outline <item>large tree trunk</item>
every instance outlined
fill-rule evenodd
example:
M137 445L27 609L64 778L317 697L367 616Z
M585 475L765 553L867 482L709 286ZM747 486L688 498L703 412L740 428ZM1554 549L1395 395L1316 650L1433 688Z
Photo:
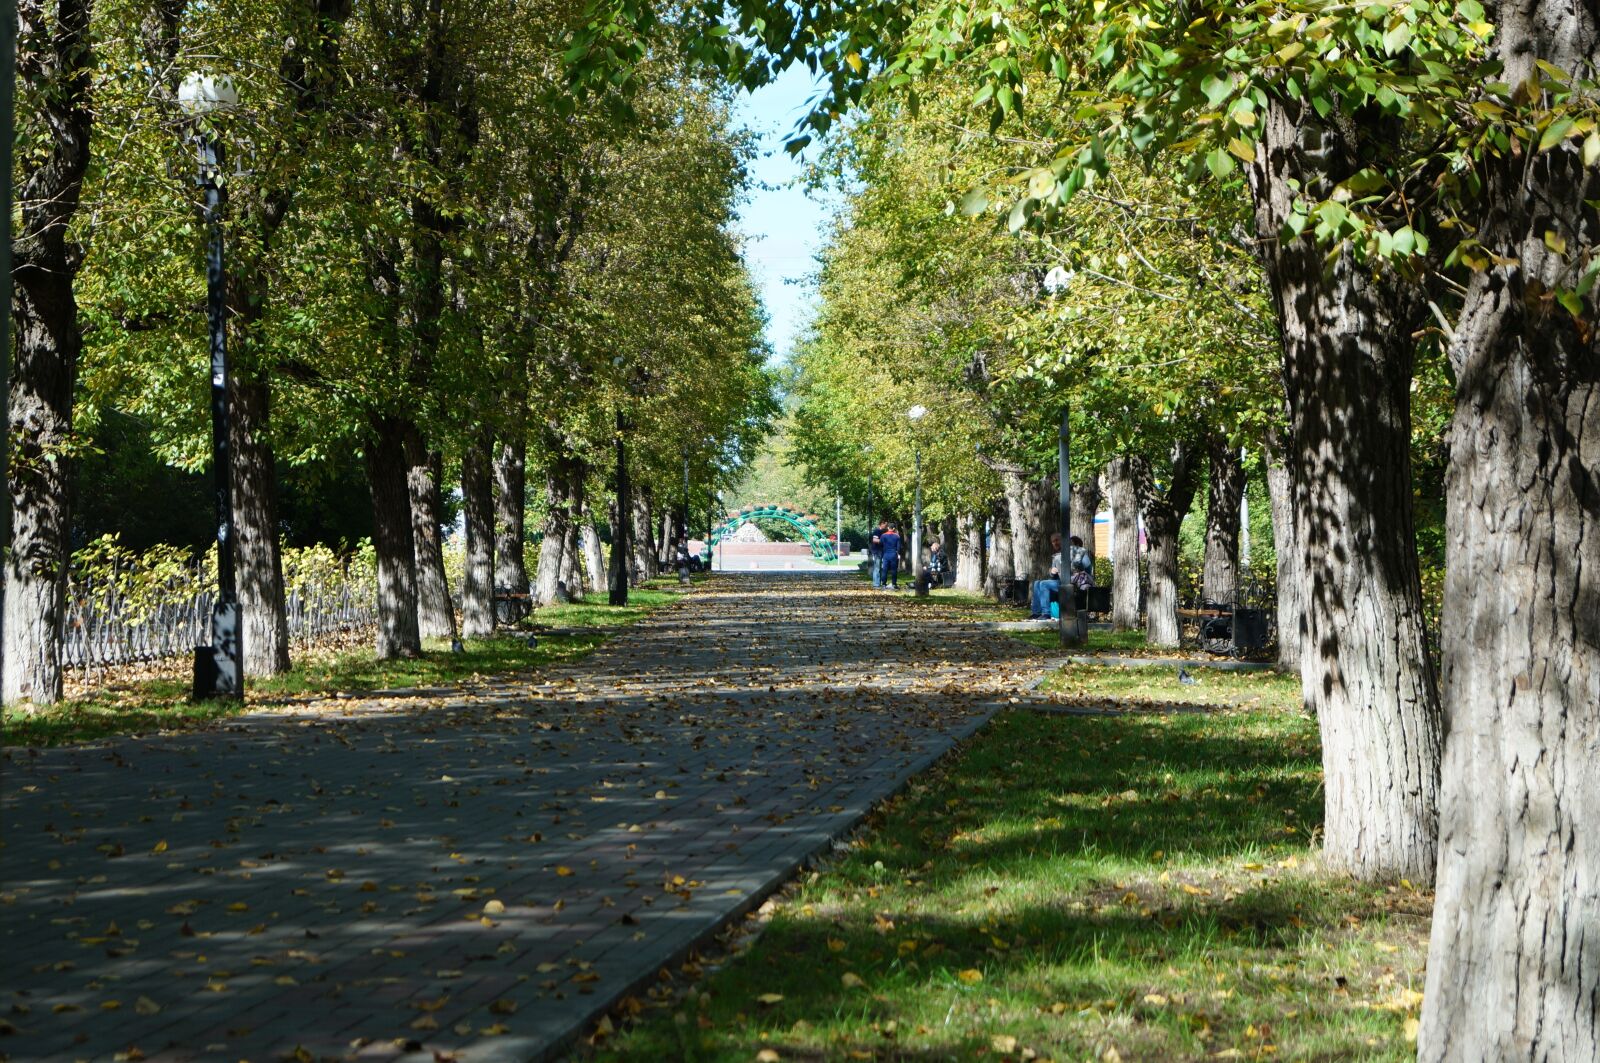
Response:
M631 530L629 537L631 549L631 566L630 579L635 585L656 575L656 551L649 493L647 489L641 489L632 493L630 512Z
M429 450L419 432L413 430L406 439L407 482L411 508L416 571L418 627L421 638L454 640L457 632L454 610L443 561L442 506L439 483L442 477L442 455Z
M465 557L462 597L462 637L478 639L487 638L493 634L495 622L493 597L494 581L494 505L491 467L493 458L492 442L485 437L469 443L464 450L462 462L462 484Z
M580 540L584 566L587 577L587 589L593 594L603 593L606 589L605 565L600 536L594 525L592 520L585 520L580 529Z
M1278 644L1277 667L1287 672L1298 672L1301 667L1301 647L1304 634L1304 607L1305 589L1300 558L1292 472L1283 452L1282 441L1274 432L1266 456L1267 477L1276 559L1277 639Z
M17 114L18 136L48 148L16 158L21 224L12 243L14 354L10 385L8 428L14 445L9 464L13 535L5 565L4 648L0 698L7 704L23 701L44 704L60 700L62 689L60 646L69 555L70 465L74 392L82 341L73 286L83 253L67 239L89 160L92 119L89 74L95 63L89 40L90 0L19 0L16 52L18 95L29 102Z
M514 593L528 593L529 582L524 551L526 496L526 442L519 423L510 439L498 447L494 463L496 534L494 551L496 588Z
M230 375L230 446L233 459L232 492L237 589L244 629L245 671L248 676L264 677L285 673L290 669L289 635L277 511L275 463L269 435L270 387L264 380L248 379L238 372Z
M375 654L380 659L419 656L422 648L417 615L416 565L411 500L407 477L406 438L416 430L410 423L396 416L374 416L364 456L374 515L374 543L377 556L379 621Z
M1140 623L1139 516L1138 491L1131 457L1114 459L1107 467L1108 488L1112 517L1112 623L1115 631L1136 630Z
M549 456L546 474L546 518L538 559L534 593L538 605L550 605L560 600L559 590L567 575L569 543L581 510L583 482L586 474L581 461L562 452L562 443L552 439L547 449ZM568 584L568 593L581 594L581 589Z
M1014 554L1009 519L1009 506L1004 498L996 503L991 516L992 540L985 570L984 592L987 596L998 598L1009 586L1010 581L1015 578L1014 565Z
M957 518L956 558L956 588L971 593L981 593L984 585L983 544L983 521L979 514L963 514Z
M1197 485L1197 446L1186 440L1173 445L1171 461L1164 489L1156 483L1155 470L1142 458L1128 459L1139 494L1148 542L1149 591L1146 606L1146 642L1152 646L1175 647L1179 645L1181 630L1178 614L1178 589L1179 531L1192 503Z
M585 592L579 554L579 527L576 519L568 525L563 542L563 562L560 582L570 598L581 600Z
M1246 484L1245 472L1238 450L1225 437L1213 434L1208 440L1209 470L1205 544L1203 561L1202 584L1204 598L1220 603L1236 603L1239 587L1239 555L1241 504Z
M1384 136L1380 119L1321 124L1309 108L1279 98L1269 105L1251 178L1259 236L1282 337L1304 576L1309 591L1302 659L1302 692L1321 723L1325 791L1324 848L1328 864L1369 880L1405 876L1418 883L1432 882L1436 858L1441 721L1434 668L1428 653L1415 546L1410 467L1410 397L1415 329L1425 308L1416 285L1358 262L1348 244L1332 256L1310 236L1280 240L1292 204L1302 196L1320 197L1366 162L1347 134Z
M1010 524L1014 574L1016 578L1037 579L1047 577L1052 553L1049 537L1058 522L1054 517L1057 508L1050 504L1050 480L1028 480L1018 472L1002 472L1002 481Z
M1096 555L1095 528L1095 517L1102 502L1102 487L1100 474L1093 474L1072 485L1070 496L1070 519L1072 535L1080 537L1092 563Z
M1496 265L1471 277L1450 353L1458 384L1447 492L1447 562L1442 634L1446 723L1437 890L1419 1042L1419 1060L1600 1060L1600 649L1600 340L1596 292L1588 292L1576 316L1554 300L1600 243L1600 169L1582 164L1579 138L1568 138L1545 151L1488 160L1483 220L1474 228ZM1540 76L1535 59L1566 71L1593 71L1600 60L1600 12L1591 4L1538 4L1524 0L1491 7L1495 50L1512 85Z

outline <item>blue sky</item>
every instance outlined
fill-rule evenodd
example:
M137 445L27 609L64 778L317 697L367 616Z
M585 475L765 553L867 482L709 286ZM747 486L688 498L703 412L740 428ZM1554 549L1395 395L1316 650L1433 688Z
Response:
M809 316L810 292L801 282L814 269L814 258L827 236L832 210L792 184L802 173L802 167L783 150L784 143L812 94L813 78L804 66L792 66L771 84L736 98L734 121L760 134L760 153L751 166L753 190L741 213L740 229L746 235L745 257L755 278L770 318L767 337L779 361L786 357Z

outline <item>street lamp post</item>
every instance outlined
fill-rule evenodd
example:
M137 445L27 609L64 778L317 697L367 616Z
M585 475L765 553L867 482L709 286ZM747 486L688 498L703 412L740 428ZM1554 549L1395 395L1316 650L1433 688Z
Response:
M204 218L209 234L207 269L211 407L218 578L218 591L212 614L212 645L196 647L193 671L193 696L197 701L215 698L242 699L244 648L234 569L228 399L229 373L226 345L227 313L221 211L223 195L220 179L223 152L214 134L202 124L196 134L199 157L198 183L202 191ZM187 76L178 89L178 101L187 113L199 118L235 107L239 97L230 79L197 74Z
M921 545L922 527L922 490L920 470L920 438L916 434L916 426L927 413L927 408L917 403L906 412L913 427L914 457L914 499L911 553L913 566L912 575L916 596L928 595L928 587L922 571Z

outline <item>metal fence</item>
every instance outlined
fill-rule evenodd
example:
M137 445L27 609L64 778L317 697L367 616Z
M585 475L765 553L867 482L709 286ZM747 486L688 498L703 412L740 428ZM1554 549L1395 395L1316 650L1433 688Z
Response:
M62 665L68 669L89 669L189 656L195 646L210 644L215 589L197 566L184 574L169 578L154 602L131 599L117 579L103 579L93 583L75 578L69 582L62 639ZM289 635L292 642L307 642L335 633L372 628L377 622L375 589L369 579L348 575L343 578L320 578L295 582L286 595Z

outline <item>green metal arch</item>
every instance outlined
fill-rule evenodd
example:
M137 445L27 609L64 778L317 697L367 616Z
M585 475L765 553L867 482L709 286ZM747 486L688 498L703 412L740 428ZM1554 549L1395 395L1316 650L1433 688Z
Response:
M836 545L822 528L804 514L785 506L766 504L731 515L711 532L711 544L713 548L747 522L758 519L771 519L783 521L796 529L809 545L816 560L824 562L833 562L838 558Z

